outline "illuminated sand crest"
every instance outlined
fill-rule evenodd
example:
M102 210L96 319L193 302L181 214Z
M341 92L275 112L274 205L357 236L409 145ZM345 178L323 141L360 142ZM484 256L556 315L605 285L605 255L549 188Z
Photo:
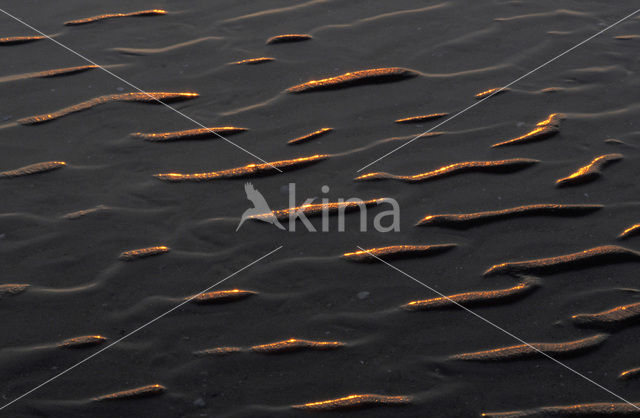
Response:
M536 204L521 206L500 210L461 214L450 214L430 215L426 216L419 221L415 226L438 226L465 227L486 222L517 217L550 215L555 216L580 216L591 213L604 207L601 205L578 204L574 205L554 204Z
M189 181L196 182L230 178L238 178L280 173L275 168L285 171L304 167L318 162L324 160L330 156L326 155L314 155L309 157L302 157L297 159L277 161L269 163L251 164L245 166L219 171L187 174L173 173L163 173L153 175L158 179L171 182L180 182Z
M621 372L618 377L620 379L628 379L637 377L640 373L640 367L637 368L629 369Z
M477 99L482 99L493 94L496 95L502 94L510 90L509 88L502 88L502 89L498 87L499 88L494 88L486 90L476 94L474 97Z
M344 347L344 343L332 341L316 341L296 339L292 338L284 341L254 346L250 348L251 351L260 353L271 354L277 354L305 350L317 350L321 351L338 349Z
M56 161L51 161L49 162L42 162L30 165L13 170L5 171L0 173L0 178L8 178L17 177L36 174L50 171L58 169L66 166L66 162Z
M288 43L306 41L312 39L312 36L307 34L282 34L284 35L279 35L269 38L266 42L266 44L271 44Z
M0 285L0 297L7 295L16 295L24 292L31 286L28 284L3 284L5 285Z
M591 161L589 164L581 168L567 177L557 180L555 184L559 187L569 186L586 183L594 180L600 177L602 168L611 163L623 159L623 154L613 153L600 156Z
M41 40L47 38L44 36L17 36L13 37L4 37L0 38L0 45L7 46L27 43L36 41Z
M228 355L234 353L241 352L243 349L240 347L236 347L231 346L227 347L219 347L201 350L193 353L197 356L223 356Z
M68 339L61 342L58 346L62 348L83 348L97 345L101 344L107 340L107 338L99 335L90 335L86 336L81 336Z
M624 403L587 403L565 406L551 406L517 411L497 412L482 413L481 416L494 418L521 417L559 416L606 416L633 415L637 414L640 403L634 403L635 406Z
M445 166L429 172L412 175L396 175L384 172L380 172L368 173L355 178L356 181L369 181L385 179L393 179L408 182L418 182L431 180L455 174L474 171L483 172L508 172L515 171L526 168L539 162L540 160L520 158L513 159L490 161L473 161L456 163Z
M126 13L115 13L99 15L65 22L64 25L79 25L91 23L104 20L113 18L128 17L149 16L153 16L164 15L167 13L165 10L157 9L148 10L138 11Z
M454 302L464 306L468 306L486 304L490 304L526 295L539 286L539 279L532 277L524 277L520 283L510 288L497 290L478 291L456 294L446 297L440 297L423 300L413 301L401 306L402 310L415 311L431 310L447 308L455 308L458 306Z
M444 117L448 115L448 113L433 113L435 114L422 115L404 118L395 120L395 123L403 124L410 123L417 123L437 119Z
M122 391L104 395L93 398L94 401L102 401L117 400L132 399L150 397L159 395L167 391L166 387L159 384L155 384Z
M622 239L638 235L640 234L640 224L636 224L624 230L618 237L618 238Z
M135 92L131 93L115 94L102 96L71 106L50 113L21 118L16 122L28 125L42 123L57 119L64 116L92 108L101 104L113 102L134 102L157 103L157 100L171 101L191 99L199 96L197 93L183 93L161 92L149 92L148 94Z
M550 355L563 355L574 354L598 346L607 339L608 334L596 334L596 335L582 339L567 342L555 343L530 343L531 346L525 344L499 348L482 351L452 355L449 358L453 360L476 361L486 361L509 360L542 355L539 351L543 352Z
M538 122L535 129L521 136L492 145L492 147L499 147L511 145L514 145L542 140L550 137L560 132L560 122L565 116L561 114L555 113L550 115L545 121Z
M103 205L98 205L98 206L88 209L71 212L61 216L63 219L74 220L78 219L84 216L104 210L108 209L108 207Z
M228 127L219 127L201 128L186 130L169 132L155 133L144 133L138 132L129 134L134 138L138 138L153 142L166 142L184 139L220 138L217 134L226 136L246 131L246 128L238 127Z
M570 254L554 257L536 259L518 262L508 262L495 265L484 272L485 276L500 274L511 274L529 271L541 271L601 264L628 261L640 261L640 252L613 245L605 245Z
M299 137L293 139L288 141L288 144L298 144L309 141L324 135L332 131L334 129L332 128L323 128L321 129L313 132L303 136Z
M298 405L293 405L292 408L306 410L312 410L325 411L347 409L353 409L366 407L383 406L398 406L410 404L412 399L408 396L392 396L373 394L353 394L345 397L334 399Z
M347 253L343 254L341 257L349 261L364 262L374 262L378 261L375 257L385 260L395 258L410 257L429 256L443 253L457 247L457 244L451 243L446 244L424 245L402 245L374 248Z
M317 80L312 80L302 84L291 87L286 90L290 93L302 93L317 90L334 89L363 84L397 81L418 76L418 72L404 68L392 67L390 68L381 68L356 71L347 73L333 77Z
M275 58L269 57L261 57L257 58L253 58L241 60L239 61L231 62L230 65L254 65L264 63L271 62L275 60Z
M119 259L125 261L130 261L142 258L163 254L169 252L171 248L164 246L156 246L152 247L137 249L126 251L120 254Z
M299 212L308 217L319 216L326 212L327 214L332 215L344 210L345 213L353 211L363 206L368 208L386 201L387 200L383 198L357 202L336 202L317 204L311 204L285 209L277 210L267 213L249 216L248 219L261 220L270 220L274 217L280 221L289 219L291 215Z
M623 325L628 322L640 319L640 302L637 303L621 306L597 313L591 314L581 314L573 315L571 318L574 322L580 325L602 327Z
M257 294L257 292L237 289L232 290L214 291L197 295L196 297L192 299L192 302L199 304L207 304L224 303L244 299L250 296ZM189 297L184 299L190 299Z
M99 67L95 65L87 65L83 66L69 67L57 69L48 70L36 72L12 75L8 76L0 77L0 83L5 82L9 82L29 79L38 78L45 78L60 77L85 72Z

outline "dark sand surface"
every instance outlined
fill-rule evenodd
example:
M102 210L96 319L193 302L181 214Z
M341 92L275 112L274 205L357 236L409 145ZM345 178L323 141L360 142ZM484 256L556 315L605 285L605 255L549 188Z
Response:
M543 356L506 362L464 362L448 360L450 355L516 345L520 342L460 309L408 312L399 308L406 303L439 296L382 263L351 263L339 257L358 248L456 243L458 247L434 256L396 259L390 263L446 295L514 287L520 279L504 275L482 277L483 271L496 264L565 255L607 244L640 251L640 235L618 241L618 234L640 221L640 37L640 19L633 17L436 130L445 134L421 138L361 172L356 171L404 142L386 138L415 136L445 119L398 125L394 120L436 113L453 114L476 102L477 93L505 85L638 8L637 0L432 1L154 0L66 1L0 0L1 7L146 91L199 93L198 97L171 105L208 127L240 126L249 130L229 139L268 162L322 154L333 155L327 160L292 171L249 179L275 210L289 207L286 185L296 183L297 205L309 198L395 198L401 206L400 232L376 233L370 217L386 208L370 208L369 232L360 232L357 212L346 216L346 232L339 232L333 217L330 232L282 231L267 223L248 221L235 233L241 214L249 207L242 178L198 183L169 183L153 177L157 173L202 173L261 163L218 137L155 143L130 136L133 132L171 132L199 128L195 124L157 103L111 102L39 125L19 125L17 119L54 111L101 96L134 92L131 87L96 68L55 77L9 77L90 64L46 39L0 47L0 172L41 162L64 161L67 166L33 175L0 179L0 284L29 284L0 295L0 404L5 404L181 302L283 244L283 249L212 290L243 289L257 294L222 304L188 304L0 412L9 417L159 417L452 416L478 416L483 412L527 410L548 406L621 401ZM474 311L524 340L548 343L572 341L592 336L596 331L574 326L571 315L599 312L640 301L640 262L631 260L543 272L538 290L515 300L474 307ZM640 328L631 325L614 330L601 345L561 361L631 402L639 401L640 379L617 379L622 371L639 367ZM426 215L484 212L542 203L604 205L603 209L579 216L530 216L501 219L464 229L413 226ZM422 183L352 181L361 174L380 171L401 175L422 173L457 162L513 159L537 159L540 163L512 172L467 172ZM289 87L354 71L391 67L408 68L419 75L393 82L295 94L285 92ZM251 347L292 338L346 343L340 350L306 350L273 355L243 351L225 356L195 356L194 352L217 347ZM353 393L411 397L411 402L345 412L319 412L290 406L344 397ZM620 153L625 158L604 168L594 181L558 188L555 184L603 154ZM564 114L557 135L497 149L491 145L526 134L555 112ZM107 13L125 13L153 9L167 9L167 15L111 19L79 26L64 26L64 22ZM155 384L152 398L90 402L94 397ZM0 13L0 37L38 35ZM171 248L165 253L128 262L117 259L125 251L158 246ZM88 335L105 336L108 342L74 349L58 347L67 339ZM266 39L283 34L310 34L311 40L266 45ZM293 147L286 142L326 126L333 132ZM228 64L259 57L275 58L255 65ZM63 217L70 213L94 208L82 216ZM321 218L310 220L319 229Z

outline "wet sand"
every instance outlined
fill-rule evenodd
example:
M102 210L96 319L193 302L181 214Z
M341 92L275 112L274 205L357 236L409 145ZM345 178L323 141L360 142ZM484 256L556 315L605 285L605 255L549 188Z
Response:
M561 361L631 402L639 402L636 373L620 374L637 368L638 321L599 330L572 321L573 315L595 314L640 302L637 256L557 263L555 258L614 244L636 254L640 249L640 235L632 228L640 223L640 106L637 101L640 18L625 21L497 95L477 95L505 85L638 8L636 1L574 3L569 1L470 2L292 0L226 1L112 0L100 3L72 0L53 4L25 0L0 6L145 91L172 93L172 105L203 127L140 95L135 89L0 13L0 194L0 309L3 324L0 336L1 406L283 244L283 249L210 291L245 291L249 294L213 293L185 305L0 412L8 416L275 417L335 416L364 417L480 416L485 411L562 411L558 406L585 405L586 414L622 401L542 356L518 356L510 361L456 361L450 357L522 344L458 307L409 311L401 306L440 297L382 262L358 263L340 257L358 250L451 244L451 250L389 259L389 263L446 295L483 302L522 284L521 262L545 261L544 270L527 263L524 273L537 277L535 291L489 303L469 303L470 309L524 340L550 347L608 333L594 349L573 351ZM359 210L346 211L344 231L339 231L337 205L327 205L328 232L323 232L322 206L309 208L313 233L299 220L294 233L257 220L237 225L250 205L244 188L247 181L260 191L272 210L290 209L289 183L296 183L295 207L316 196L315 205L355 197L368 203L367 232L361 232ZM401 212L399 232L376 232L372 218L390 208L383 199L397 199ZM484 220L461 228L438 222L415 226L428 215L482 215ZM440 175L439 168L498 161L536 161L518 169L460 169ZM366 169L361 168L485 97L489 99ZM353 181L367 172L409 176L430 172L429 181ZM215 174L216 181L159 181L154 174ZM560 216L551 209L523 215L542 204L598 209ZM202 127L235 128L229 140L262 159L255 158ZM327 156L316 164L289 164L309 156ZM169 135L170 141L143 140L150 134ZM597 157L613 155L616 163L602 165ZM250 348L276 346L268 355ZM316 349L324 343L339 344L339 349ZM580 180L556 187L567 176Z

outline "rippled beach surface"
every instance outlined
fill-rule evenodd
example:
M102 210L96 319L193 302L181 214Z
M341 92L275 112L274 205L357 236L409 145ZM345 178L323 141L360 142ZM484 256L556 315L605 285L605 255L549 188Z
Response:
M10 417L298 417L317 416L382 417L448 417L630 414L640 412L640 360L636 354L640 338L640 102L640 13L607 28L640 7L636 1L576 1L258 0L130 0L42 2L0 0L0 171L0 339L0 408L51 378L55 379L0 411ZM602 30L599 36L550 61Z

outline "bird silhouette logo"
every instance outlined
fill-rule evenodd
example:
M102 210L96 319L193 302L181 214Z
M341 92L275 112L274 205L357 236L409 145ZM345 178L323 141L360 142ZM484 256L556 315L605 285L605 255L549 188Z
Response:
M281 224L271 210L264 197L251 183L246 183L244 187L247 199L252 202L253 207L246 210L242 215L241 220L236 229L237 232L245 221L250 218L257 219L274 225L280 229L285 230L284 226Z

